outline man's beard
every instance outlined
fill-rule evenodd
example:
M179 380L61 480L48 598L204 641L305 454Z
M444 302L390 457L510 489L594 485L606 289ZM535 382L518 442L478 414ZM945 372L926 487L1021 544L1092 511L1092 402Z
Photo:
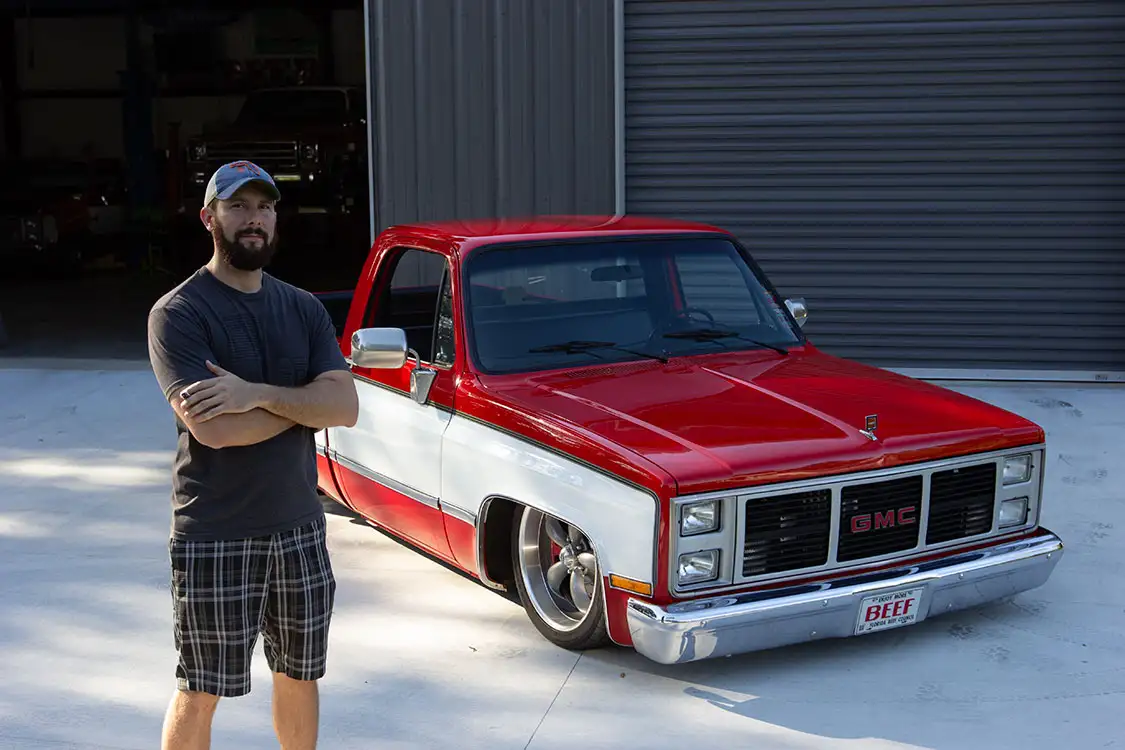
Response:
M268 265L276 251L278 238L276 229L272 240L268 240L264 230L256 229L244 230L236 234L233 242L227 239L221 226L216 222L212 231L215 246L223 260L234 268L244 271L251 271L258 270ZM260 248L248 248L239 241L242 237L258 235L264 242Z

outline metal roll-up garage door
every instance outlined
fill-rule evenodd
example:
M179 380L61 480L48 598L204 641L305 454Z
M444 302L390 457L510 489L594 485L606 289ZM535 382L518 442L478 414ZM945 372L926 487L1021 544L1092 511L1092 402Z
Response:
M806 331L826 351L892 368L1108 380L1125 380L1125 2L1068 0L904 3L889 0L624 0L626 211L708 221L732 229L744 240L784 295L806 297L811 311Z

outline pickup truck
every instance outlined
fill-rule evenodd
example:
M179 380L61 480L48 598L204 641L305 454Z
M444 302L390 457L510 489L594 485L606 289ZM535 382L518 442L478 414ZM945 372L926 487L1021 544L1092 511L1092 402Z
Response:
M642 217L540 217L393 226L377 236L355 290L326 296L360 395L358 423L316 433L318 483L322 492L409 545L459 568L489 587L516 594L532 623L549 642L574 651L617 644L669 665L817 640L873 634L1017 594L1045 583L1064 551L1059 536L1040 526L1046 439L1041 427L1015 414L938 386L822 352L802 332L808 309L802 300L782 300L742 242L720 227Z
M292 205L294 212L336 215L353 213L356 208L356 196L366 192L367 166L366 98L359 89L342 86L290 86L255 90L248 94L237 116L229 126L210 130L191 140L186 147L187 184L185 188L186 203L192 207L188 214L194 217L212 173L221 165L239 159L248 159L263 167L279 182L287 197L278 208L287 212Z

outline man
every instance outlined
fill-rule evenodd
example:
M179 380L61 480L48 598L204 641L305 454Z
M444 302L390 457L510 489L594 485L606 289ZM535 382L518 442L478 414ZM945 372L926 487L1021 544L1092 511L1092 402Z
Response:
M276 205L281 196L271 175L250 162L233 162L218 169L209 182L200 218L214 240L211 260L159 300L148 315L149 352L153 371L177 418L178 449L174 467L170 553L178 687L168 708L163 729L163 750L209 748L213 714L219 699L249 693L251 655L259 632L273 677L273 720L279 742L287 750L316 747L319 719L318 679L324 675L335 583L325 541L325 518L316 490L314 431L336 425L355 425L359 408L356 390L326 310L314 296L262 272L277 247Z

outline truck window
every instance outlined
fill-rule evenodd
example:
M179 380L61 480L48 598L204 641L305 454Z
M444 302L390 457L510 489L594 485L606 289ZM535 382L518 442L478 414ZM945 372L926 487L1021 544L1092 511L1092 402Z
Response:
M685 307L705 308L720 322L730 325L758 325L761 321L756 298L760 299L765 292L764 288L750 286L740 273L739 262L725 252L709 250L691 254L680 254L675 257L678 280Z
M371 296L366 326L402 328L405 332L408 346L418 352L422 362L449 365L453 364L452 302L448 279L448 262L440 253L411 248L402 248L383 272L392 274L389 286L380 293ZM379 289L383 286L379 280L375 288Z
M455 358L455 337L453 303L450 274L447 267L443 276L438 306L435 336L433 363L438 365L453 366Z
M784 314L757 268L728 239L686 236L677 239L588 241L483 249L468 257L466 294L470 348L477 366L487 373L505 373L634 360L652 356L678 356L794 345L801 341L800 334Z

